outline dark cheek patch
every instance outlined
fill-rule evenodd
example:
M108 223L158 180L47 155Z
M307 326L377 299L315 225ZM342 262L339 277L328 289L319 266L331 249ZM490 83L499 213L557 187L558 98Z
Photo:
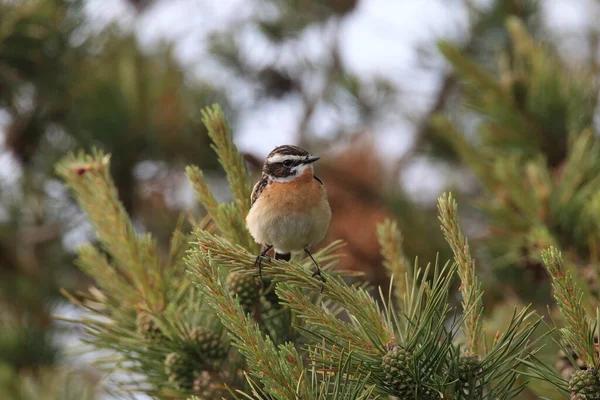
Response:
M279 163L275 164L272 164L267 167L267 171L266 172L271 176L279 178L282 178L290 175L290 170Z

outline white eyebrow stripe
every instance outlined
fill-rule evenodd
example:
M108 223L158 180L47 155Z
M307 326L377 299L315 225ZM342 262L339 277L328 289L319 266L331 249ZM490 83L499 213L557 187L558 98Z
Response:
M285 155L277 154L272 156L267 159L267 162L272 163L276 163L281 162L287 160L303 160L307 158L307 156L293 155Z
M269 175L268 175L270 180L274 182L289 182L295 179L296 177L295 175L283 177L276 177Z

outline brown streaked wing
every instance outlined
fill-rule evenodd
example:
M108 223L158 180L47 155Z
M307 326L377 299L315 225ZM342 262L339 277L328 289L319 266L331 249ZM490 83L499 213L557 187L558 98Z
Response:
M254 204L262 192L269 183L269 179L266 175L262 175L260 180L254 185L251 195L251 206Z

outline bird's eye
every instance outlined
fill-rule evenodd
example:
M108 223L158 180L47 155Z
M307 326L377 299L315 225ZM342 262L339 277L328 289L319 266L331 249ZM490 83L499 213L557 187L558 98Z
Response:
M289 167L288 168L292 166L292 161L290 160L285 160L284 162L283 160L283 164L285 167Z

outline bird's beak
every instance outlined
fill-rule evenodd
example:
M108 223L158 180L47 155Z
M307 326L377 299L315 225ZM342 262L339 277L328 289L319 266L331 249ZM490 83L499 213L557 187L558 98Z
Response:
M320 157L316 156L308 156L303 162L304 164L308 164L313 163L320 159Z

